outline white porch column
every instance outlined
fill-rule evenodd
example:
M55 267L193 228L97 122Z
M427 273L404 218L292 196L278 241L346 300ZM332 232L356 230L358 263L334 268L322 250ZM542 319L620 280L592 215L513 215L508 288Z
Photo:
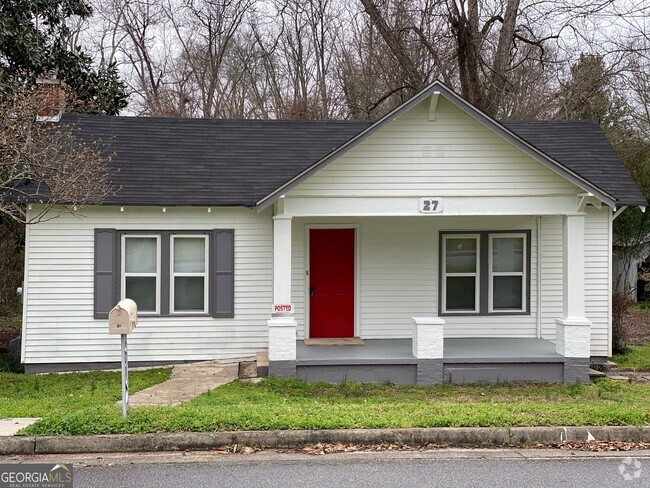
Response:
M283 214L273 216L273 292L274 304L291 304L291 248L292 242L291 221L291 217Z
M296 375L296 330L297 324L292 313L274 314L268 322L269 344L269 374L280 377L290 377ZM283 214L273 216L273 304L291 304L291 248L292 244L291 217Z
M564 217L563 228L563 317L556 320L556 352L566 358L564 377L565 383L582 382L589 382L590 332L591 323L585 316L585 217L581 215L569 215Z
M417 359L443 359L443 349L444 351L443 340L444 319L437 317L413 317L413 335L412 344L413 356Z
M564 216L563 225L563 262L564 266L563 275L564 282L563 303L564 319L584 321L585 317L585 231L585 217L581 215Z
M417 361L417 366L416 381L418 385L429 385L443 382L444 322L443 318L438 317L413 317L412 352Z

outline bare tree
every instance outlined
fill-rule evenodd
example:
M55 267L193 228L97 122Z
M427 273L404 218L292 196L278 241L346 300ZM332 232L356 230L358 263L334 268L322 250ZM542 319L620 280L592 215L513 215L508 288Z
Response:
M581 53L603 56L620 90L638 112L637 120L644 120L641 98L648 80L648 20L650 5L642 0L619 2L612 0L360 0L356 2L328 0L95 0L95 19L74 29L71 42L82 43L84 39L98 49L98 64L117 61L132 90L130 111L136 114L191 117L282 118L374 118L383 115L435 79L442 80L487 113L498 118L533 118L554 116L562 100L557 95Z
M415 32L419 41L437 64L439 73L444 81L453 85L458 84L463 97L490 115L501 116L508 96L516 87L512 82L513 71L525 58L529 66L532 60L539 64L544 63L547 53L546 42L558 36L543 34L535 29L526 16L520 0L489 1L469 0L446 0L439 2L425 2L424 8L414 1L411 8L422 16L446 22L446 26L435 33L436 37L430 37L415 20L407 28ZM401 30L390 25L387 6L374 0L360 0L370 20L377 29L406 74L405 79L413 92L417 91L431 80L431 73L423 72L419 64L415 62L401 34ZM453 51L455 67L450 67L443 60L449 60L450 47ZM453 49L449 42L450 38L453 42Z
M65 94L61 95L58 86L50 87L50 93L44 95L42 90L36 91L18 87L0 97L0 213L22 223L33 223L53 218L63 213L70 212L78 206L98 204L116 192L110 183L110 173L106 164L110 157L105 154L98 143L90 145L80 140L75 134L75 128L54 122L42 122L38 120L39 114L46 117L61 108L60 104L65 98ZM31 203L38 204L38 213L27 213L25 207Z

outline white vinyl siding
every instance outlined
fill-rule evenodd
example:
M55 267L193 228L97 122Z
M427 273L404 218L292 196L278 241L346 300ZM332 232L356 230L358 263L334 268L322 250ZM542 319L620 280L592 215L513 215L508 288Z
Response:
M213 208L211 214L205 209L168 207L164 214L160 208L126 207L122 213L119 207L94 207L83 209L81 217L65 216L29 227L27 286L24 345L26 363L50 363L119 361L119 338L108 335L107 320L93 320L94 228L117 228L121 230L153 231L166 230L203 230L217 228L235 229L235 318L189 317L141 317L137 329L129 338L129 358L133 361L198 360L248 357L267 348L267 325L272 305L272 223L270 210L259 213L243 208Z
M541 251L540 255L542 267L541 279L542 295L541 303L542 313L541 321L542 329L542 337L549 340L555 341L556 331L556 319L563 317L563 216L542 216L541 221ZM535 265L530 267L535 270Z
M591 356L607 356L612 353L609 348L611 315L610 281L611 277L611 251L609 247L611 236L611 210L607 207L599 209L590 206L586 208L585 227L585 310L586 318L591 321ZM559 216L543 216L542 224L542 337L555 342L556 328L555 319L563 317L563 218Z
M435 122L428 119L429 101L424 101L386 125L350 151L290 191L286 197L377 197L470 196L512 196L573 195L580 191L576 186L510 144L440 96L438 103Z
M612 256L609 246L611 241L611 211L608 207L604 207L600 210L594 207L587 207L585 222L585 300L586 318L592 322L591 331L591 355L596 356L607 356L611 354L609 347L611 315L611 270Z

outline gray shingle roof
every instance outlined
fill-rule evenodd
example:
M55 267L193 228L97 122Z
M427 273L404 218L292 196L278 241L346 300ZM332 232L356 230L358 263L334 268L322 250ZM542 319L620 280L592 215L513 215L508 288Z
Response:
M90 141L100 139L109 152L116 153L110 164L115 171L112 182L121 188L117 195L104 203L118 205L190 206L251 206L371 125L371 121L327 121L223 120L117 117L65 114L60 123L73 125L80 138ZM503 122L504 126L597 187L615 197L620 205L647 205L646 201L595 121L526 121L522 122Z
M112 178L114 185L122 187L116 196L104 203L124 205L211 206L251 206L299 172L306 166L315 162L372 123L364 121L285 121L261 120L223 120L117 117L66 114L60 122L74 126L81 138L89 141L100 139L111 153L116 153L110 165L119 170Z
M647 202L596 121L592 120L574 120L570 121L505 121L501 124L552 158L561 163L593 184L616 198L619 205L633 205L646 206Z

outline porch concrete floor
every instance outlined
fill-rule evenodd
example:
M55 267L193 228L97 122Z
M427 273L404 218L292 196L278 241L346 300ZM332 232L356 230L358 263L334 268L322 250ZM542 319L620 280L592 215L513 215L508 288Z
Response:
M561 362L564 358L555 352L555 344L547 340L534 338L459 338L457 339L444 339L444 362L456 363L504 362ZM303 341L297 341L297 365L341 364L342 360L346 364L415 364L417 361L412 354L412 339L365 339L365 346L306 346Z

